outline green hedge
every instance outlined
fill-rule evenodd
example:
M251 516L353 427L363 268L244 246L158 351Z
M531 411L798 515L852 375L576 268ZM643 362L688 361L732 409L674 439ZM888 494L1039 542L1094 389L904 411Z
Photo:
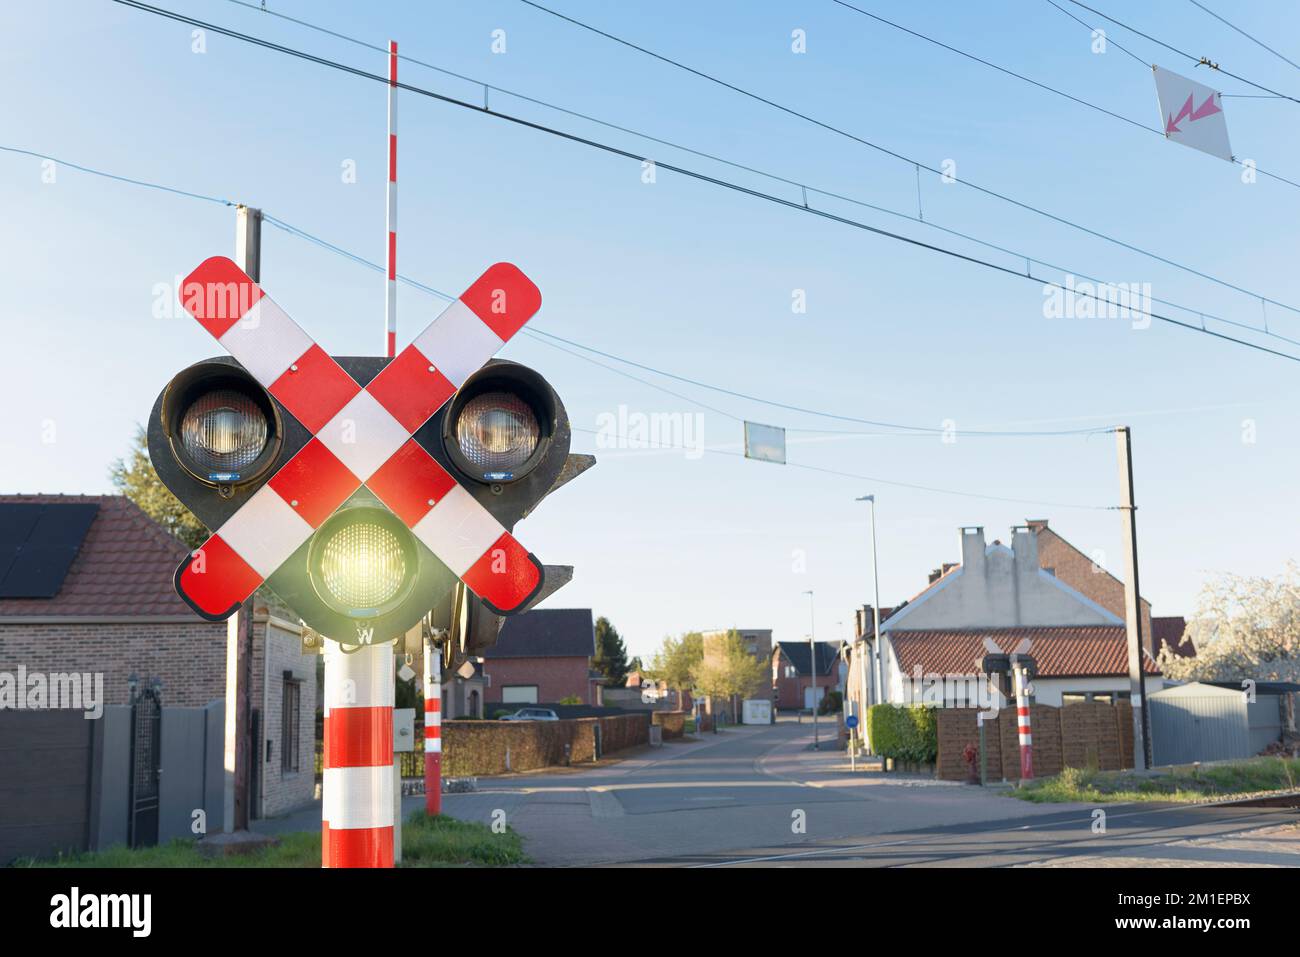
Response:
M876 704L867 710L867 723L869 739L876 754L897 760L927 764L934 763L937 755L937 721L935 709L918 705L900 706L889 704Z

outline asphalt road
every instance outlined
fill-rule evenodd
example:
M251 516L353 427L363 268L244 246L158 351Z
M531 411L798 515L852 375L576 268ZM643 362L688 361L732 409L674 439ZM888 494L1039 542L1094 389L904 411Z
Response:
M666 745L605 767L480 781L479 792L444 796L445 813L486 823L504 819L527 838L527 852L542 865L741 866L947 866L1195 864L1300 865L1300 815L1288 809L1130 805L1105 805L1105 832L1095 830L1094 807L1083 805L1035 805L975 787L875 772L849 773L844 752L811 751L811 724L787 722L764 728L739 728ZM1239 832L1282 825L1285 842L1267 832L1254 837ZM407 798L412 810L424 799Z

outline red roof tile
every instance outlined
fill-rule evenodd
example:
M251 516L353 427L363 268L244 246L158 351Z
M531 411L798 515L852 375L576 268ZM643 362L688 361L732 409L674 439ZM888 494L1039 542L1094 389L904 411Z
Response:
M902 672L910 676L918 666L923 673L961 675L978 673L980 660L986 652L982 639L989 637L1001 648L1010 653L1023 638L1031 639L1030 655L1036 660L1040 677L1127 676L1127 640L1124 625L1107 626L1069 626L887 631ZM1148 674L1160 674L1150 656L1143 653L1144 670Z
M44 599L0 599L0 622L6 617L28 616L71 617L197 617L176 595L173 584L174 571L186 554L186 548L125 497L118 495L35 495L0 495L0 503L94 503L100 507L56 597Z

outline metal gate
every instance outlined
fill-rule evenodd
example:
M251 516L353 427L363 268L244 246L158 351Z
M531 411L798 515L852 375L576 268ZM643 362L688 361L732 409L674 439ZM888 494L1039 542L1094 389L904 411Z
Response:
M158 844L159 814L159 786L161 743L161 710L160 691L152 686L132 695L131 703L131 757L130 796L128 806L128 842L131 847L151 846Z

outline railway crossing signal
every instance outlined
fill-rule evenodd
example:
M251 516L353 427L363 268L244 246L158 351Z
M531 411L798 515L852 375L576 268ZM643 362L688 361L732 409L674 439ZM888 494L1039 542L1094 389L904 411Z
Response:
M151 459L163 483L215 533L176 569L176 591L204 619L225 620L264 582L320 634L350 643L381 643L403 634L433 610L450 609L460 582L492 615L517 614L559 584L560 568L547 569L513 537L510 528L563 479L571 434L563 405L543 377L520 365L491 358L539 309L537 287L516 267L503 263L492 266L395 358L330 357L231 260L216 256L200 265L182 284L182 304L233 356L202 361L178 374L156 400L148 430Z

